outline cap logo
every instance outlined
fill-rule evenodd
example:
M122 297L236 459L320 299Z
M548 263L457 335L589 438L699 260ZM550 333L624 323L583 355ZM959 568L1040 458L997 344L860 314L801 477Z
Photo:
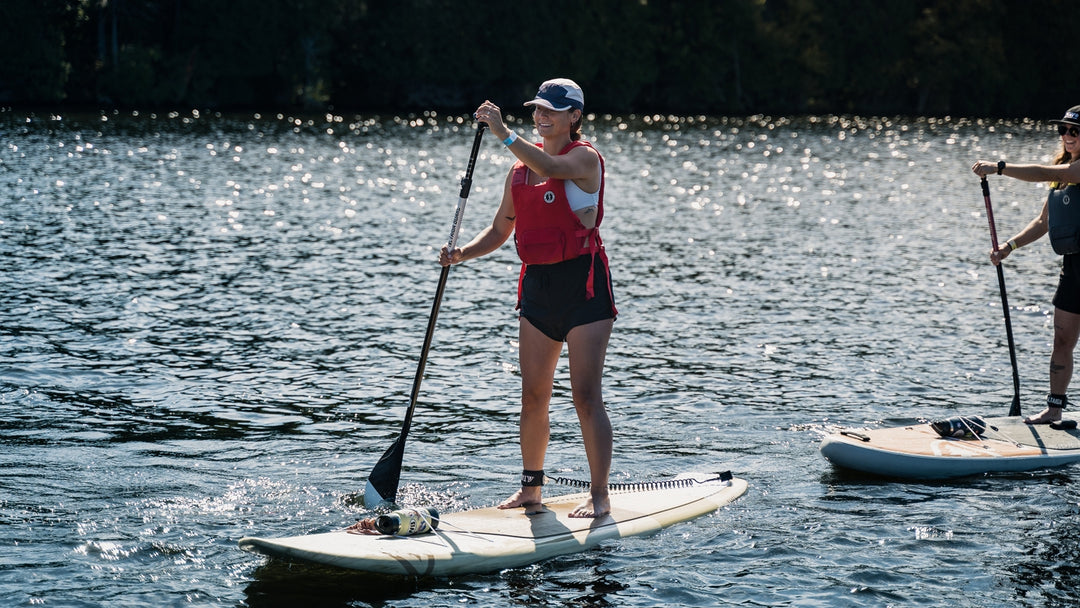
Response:
M1075 120L1079 118L1080 118L1080 113L1071 111L1067 112L1066 111L1065 118L1067 119L1071 119Z

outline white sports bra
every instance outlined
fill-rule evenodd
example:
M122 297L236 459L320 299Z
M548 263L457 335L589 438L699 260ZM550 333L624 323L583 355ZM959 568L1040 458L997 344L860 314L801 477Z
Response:
M592 206L598 206L599 202L599 189L594 193L588 193L584 191L572 180L565 180L564 185L566 194L571 210L576 211Z

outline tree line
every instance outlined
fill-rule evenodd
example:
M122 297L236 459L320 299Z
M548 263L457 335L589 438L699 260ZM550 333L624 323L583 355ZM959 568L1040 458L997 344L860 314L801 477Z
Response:
M464 112L487 97L507 107L531 97L542 80L559 75L576 79L585 89L587 110L600 112L730 115L773 114L953 115L1053 117L1080 101L1078 86L1069 78L1070 2L1049 0L548 0L542 3L466 0L4 0L0 5L0 104L17 107L116 108L304 109L367 112Z

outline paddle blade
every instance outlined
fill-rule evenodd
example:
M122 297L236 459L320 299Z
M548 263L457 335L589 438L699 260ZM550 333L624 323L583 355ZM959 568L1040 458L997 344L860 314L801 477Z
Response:
M403 457L403 436L401 436L385 452L369 474L364 495L364 503L367 508L371 509L384 502L393 503L396 499L396 494L400 479Z

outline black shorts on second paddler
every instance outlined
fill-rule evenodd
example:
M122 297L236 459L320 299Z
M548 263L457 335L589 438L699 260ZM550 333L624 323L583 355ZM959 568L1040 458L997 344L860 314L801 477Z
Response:
M1063 255L1062 268L1057 289L1052 301L1055 307L1074 314L1080 314L1080 254Z

